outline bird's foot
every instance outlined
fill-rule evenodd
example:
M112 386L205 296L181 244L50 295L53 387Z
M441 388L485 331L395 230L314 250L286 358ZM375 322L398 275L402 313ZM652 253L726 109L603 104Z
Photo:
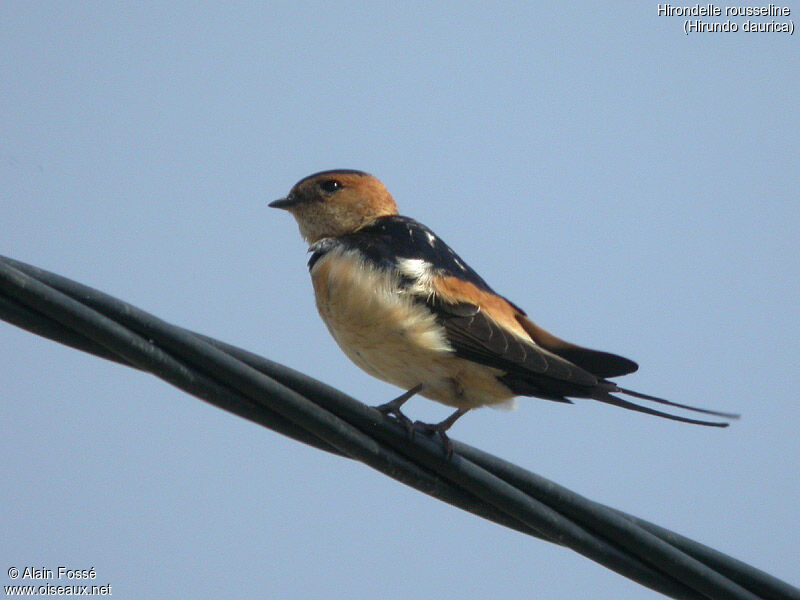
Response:
M423 435L433 436L438 434L442 443L442 449L447 460L451 458L454 450L452 442L446 432L446 428L441 428L439 423L435 424L425 423L416 420L413 425L414 429L420 431Z
M431 436L438 434L441 440L443 450L445 454L446 460L450 460L454 451L453 442L446 433L455 422L459 418L465 414L470 409L459 409L441 422L434 424L424 423L417 420L414 424L414 428L419 430L424 434Z
M386 415L390 415L396 418L399 423L404 427L409 437L413 439L415 432L413 422L400 410L405 402L422 389L423 385L418 383L418 385L389 402L375 407L376 410Z

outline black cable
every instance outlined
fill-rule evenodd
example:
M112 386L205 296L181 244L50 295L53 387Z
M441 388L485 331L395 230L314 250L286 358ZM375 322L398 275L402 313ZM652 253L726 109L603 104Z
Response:
M473 513L522 532L565 545L630 578L674 598L764 599L777 600L800 599L800 590L730 557L655 525L598 504L498 458L457 442L452 460L444 460L440 444L421 434L411 440L392 420L339 391L298 372L238 348L171 325L117 299L57 275L11 259L0 257L0 317L18 326L92 354L150 372L212 404L310 445L361 461L410 486Z

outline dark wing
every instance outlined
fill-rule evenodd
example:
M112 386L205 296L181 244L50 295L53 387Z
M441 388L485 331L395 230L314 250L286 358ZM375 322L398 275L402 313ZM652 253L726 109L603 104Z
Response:
M387 269L396 268L398 258L420 259L433 266L438 275L451 276L472 284L480 290L496 294L489 285L442 240L424 225L410 218L398 215L380 217L375 222L348 236L344 236L341 240L362 252L371 263ZM632 372L638 368L635 362L613 354L584 348L562 340L542 329L526 318L524 311L509 301L505 299L519 313L518 322L531 337L540 350L546 350L600 378L614 377ZM484 327L478 323L475 327Z
M457 355L474 362L507 371L497 378L517 395L531 396L570 403L568 396L589 398L626 409L681 422L708 426L727 427L728 423L699 420L675 415L632 403L612 394L616 392L659 403L696 412L728 418L738 418L738 415L699 408L632 391L596 377L592 374L562 357L512 334L498 324L475 305L468 303L447 303L435 298L419 299L434 313L446 332L447 338ZM610 361L627 360L615 355L609 355Z
M477 310L477 299L460 296L453 302L442 301L439 296L417 288L418 300L426 304L445 328L449 341L458 355L475 362L507 371L501 378L516 394L562 399L564 395L586 396L597 387L599 378L634 370L636 364L622 358L581 348L548 335L532 343L512 334L485 310ZM429 273L439 279L454 278L476 292L497 295L485 281L442 240L429 229L413 219L398 214L381 218L352 234L340 237L337 242L358 250L371 265L396 272L402 259L417 259L429 266ZM507 309L506 316L512 319L514 314L525 321L511 324L514 329L526 329L527 320L523 311L508 300L497 296ZM419 281L411 279L399 269L401 275L409 289L415 288ZM560 342L547 346L550 339ZM625 363L613 363L614 358ZM592 368L598 368L598 373L593 373Z
M589 397L599 384L598 378L587 371L546 349L537 346L509 332L477 306L467 302L452 304L443 301L434 296L426 297L419 296L418 300L434 313L439 323L444 327L448 341L458 356L477 363L499 369L507 373L497 377L517 395L532 395L548 399L566 401L565 396Z
M579 366L600 378L606 378L615 377L631 373L637 370L638 366L634 361L615 354L586 348L568 342L557 337L538 326L522 313L516 317L520 324L531 337L535 343Z

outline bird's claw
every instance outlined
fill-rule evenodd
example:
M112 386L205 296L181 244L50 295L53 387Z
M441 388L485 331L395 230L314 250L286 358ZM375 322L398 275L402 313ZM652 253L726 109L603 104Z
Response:
M402 413L401 408L405 402L422 389L423 385L419 384L389 402L375 407L375 409L385 415L389 415L394 416L397 420L405 429L408 435L409 439L413 439L415 434L413 422L407 416Z
M414 424L400 409L398 406L394 405L394 401L382 405L376 406L375 409L385 415L393 417L404 427L409 438L409 439L413 439L415 434Z
M426 423L419 421L415 421L413 424L414 429L420 431L423 435L433 436L438 434L442 443L442 447L446 460L451 460L454 450L453 442L449 437L446 432L449 427L450 423L444 422L434 424Z

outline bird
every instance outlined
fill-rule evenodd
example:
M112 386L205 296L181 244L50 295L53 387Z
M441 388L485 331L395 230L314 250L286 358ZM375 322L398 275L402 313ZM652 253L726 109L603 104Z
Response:
M453 447L446 433L455 421L472 409L484 406L510 406L519 395L572 404L571 398L585 398L676 421L725 428L729 422L696 419L665 412L624 399L622 395L726 419L739 418L735 414L699 408L623 388L609 380L638 370L638 363L615 354L586 348L560 339L534 323L519 306L494 291L458 254L430 229L414 219L400 215L392 195L376 177L358 169L337 169L317 172L298 181L286 196L270 203L270 207L287 210L295 219L310 254L308 264L318 312L339 347L354 363L369 374L406 390L402 395L375 408L399 420L413 434L415 424L430 433L439 433L450 453ZM404 403L416 394L457 409L437 424L414 423L400 410Z

